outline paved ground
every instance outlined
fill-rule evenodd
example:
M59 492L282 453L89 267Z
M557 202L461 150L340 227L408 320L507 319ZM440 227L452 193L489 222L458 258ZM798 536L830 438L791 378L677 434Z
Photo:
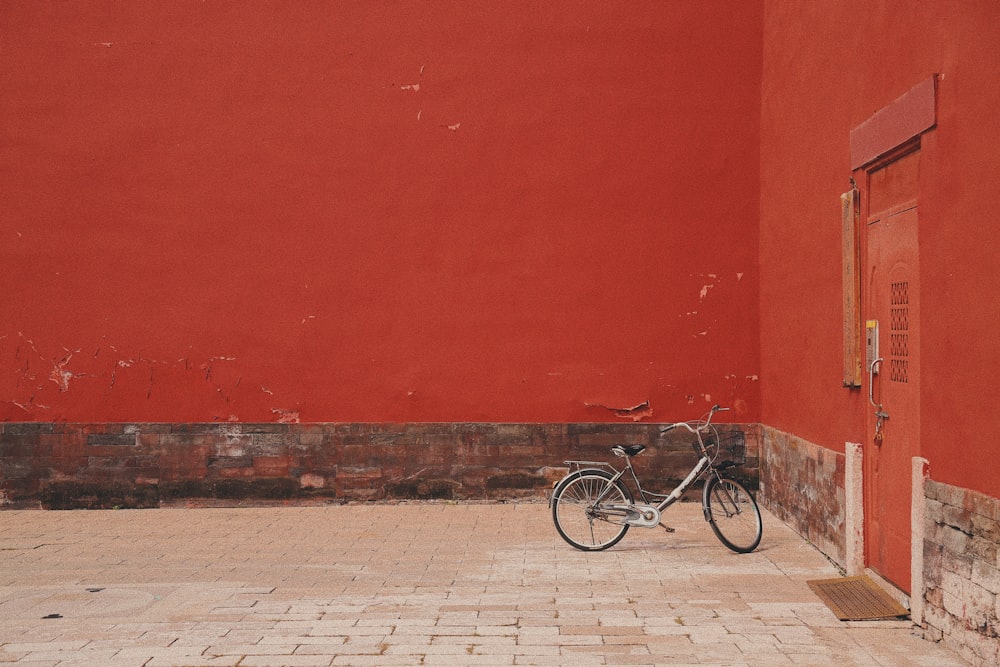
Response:
M905 622L842 623L812 594L805 581L839 574L819 553L767 513L764 540L758 552L740 557L721 547L701 518L698 504L676 505L664 515L677 531L634 529L611 551L587 554L570 548L555 533L545 503L364 505L300 508L45 512L0 511L0 662L19 665L240 665L692 665L943 666L965 664L953 653L915 636Z

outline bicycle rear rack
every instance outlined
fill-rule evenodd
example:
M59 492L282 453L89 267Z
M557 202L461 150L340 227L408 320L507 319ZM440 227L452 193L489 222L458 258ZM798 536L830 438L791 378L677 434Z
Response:
M608 462L596 461L568 460L563 463L569 467L569 472L572 473L577 472L586 468L602 468L617 474L619 471Z

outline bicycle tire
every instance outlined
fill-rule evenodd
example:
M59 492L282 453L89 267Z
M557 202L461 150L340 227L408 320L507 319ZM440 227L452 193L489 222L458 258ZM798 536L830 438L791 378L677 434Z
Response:
M703 502L707 520L718 539L728 548L737 553L749 553L758 547L762 537L762 519L757 503L751 494L739 483L734 480L712 476L706 483Z
M596 469L586 469L572 473L559 482L553 493L551 505L554 524L560 536L573 547L585 551L600 551L611 547L621 540L629 529L629 524L625 523L625 511L610 508L613 504L623 505L632 503L632 496L628 489L619 481L612 482L613 475L607 471ZM596 507L593 501L611 483L614 487Z

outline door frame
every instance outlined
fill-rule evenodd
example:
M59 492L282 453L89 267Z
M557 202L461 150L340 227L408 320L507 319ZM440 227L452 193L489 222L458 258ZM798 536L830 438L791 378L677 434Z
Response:
M917 148L922 151L921 160L934 159L928 148L935 142L923 142L922 137L937 127L937 106L939 75L931 74L891 102L881 108L850 131L849 165L852 176L852 192L841 197L844 208L844 262L845 314L844 387L858 394L860 430L845 445L845 529L846 566L849 573L858 574L864 571L866 558L864 502L864 441L872 435L868 433L867 408L859 407L868 404L866 370L860 367L864 365L863 343L865 322L861 316L864 309L860 288L863 280L862 259L867 263L867 249L860 246L867 241L863 232L867 228L869 197L869 173ZM922 540L924 507L923 483L927 478L928 461L916 457L913 462L911 526L911 540ZM923 590L922 545L913 544L911 560L911 590L914 600L920 600ZM849 289L859 289L852 309ZM920 613L914 604L914 618Z
M870 370L878 365L873 358L866 359L863 387L867 395L864 404L864 437L861 442L863 564L904 592L913 590L914 500L922 500L922 487L914 488L911 471L914 459L920 457L919 307L919 194L920 141L918 137L867 166L861 175L864 188L861 198L861 238L862 296L860 306L862 321L875 320L880 323L878 357L885 360L876 375ZM898 268L900 259L910 264L905 285L910 295L905 306L898 306L892 275ZM873 184L874 175L899 164L903 170L888 181L888 189ZM896 372L896 363L912 364L912 377ZM891 339L904 336L903 352L898 349ZM878 413L897 417L880 423ZM913 161L904 168L901 162L908 159ZM882 405L885 395L893 397ZM885 445L879 438L886 435Z

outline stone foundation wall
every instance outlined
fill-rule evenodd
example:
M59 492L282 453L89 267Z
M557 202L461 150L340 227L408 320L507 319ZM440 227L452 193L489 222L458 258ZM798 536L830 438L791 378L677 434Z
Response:
M1000 665L1000 527L1000 500L975 492L929 480L925 484L924 588L922 628L926 638L942 641L960 653L973 664L981 667Z
M846 513L845 492L845 456L792 435L764 426L762 430L761 445L760 500L775 515L808 539L825 554L842 565L846 563L845 520Z
M141 507L202 504L293 503L397 499L506 499L547 496L553 483L565 474L565 459L616 461L608 449L615 444L645 444L649 449L634 460L642 479L660 479L667 490L684 478L696 460L689 435L674 431L662 437L656 424L505 424L471 423L370 424L118 424L0 423L0 507L86 508ZM759 428L732 426L747 431L748 461L732 475L757 489Z

